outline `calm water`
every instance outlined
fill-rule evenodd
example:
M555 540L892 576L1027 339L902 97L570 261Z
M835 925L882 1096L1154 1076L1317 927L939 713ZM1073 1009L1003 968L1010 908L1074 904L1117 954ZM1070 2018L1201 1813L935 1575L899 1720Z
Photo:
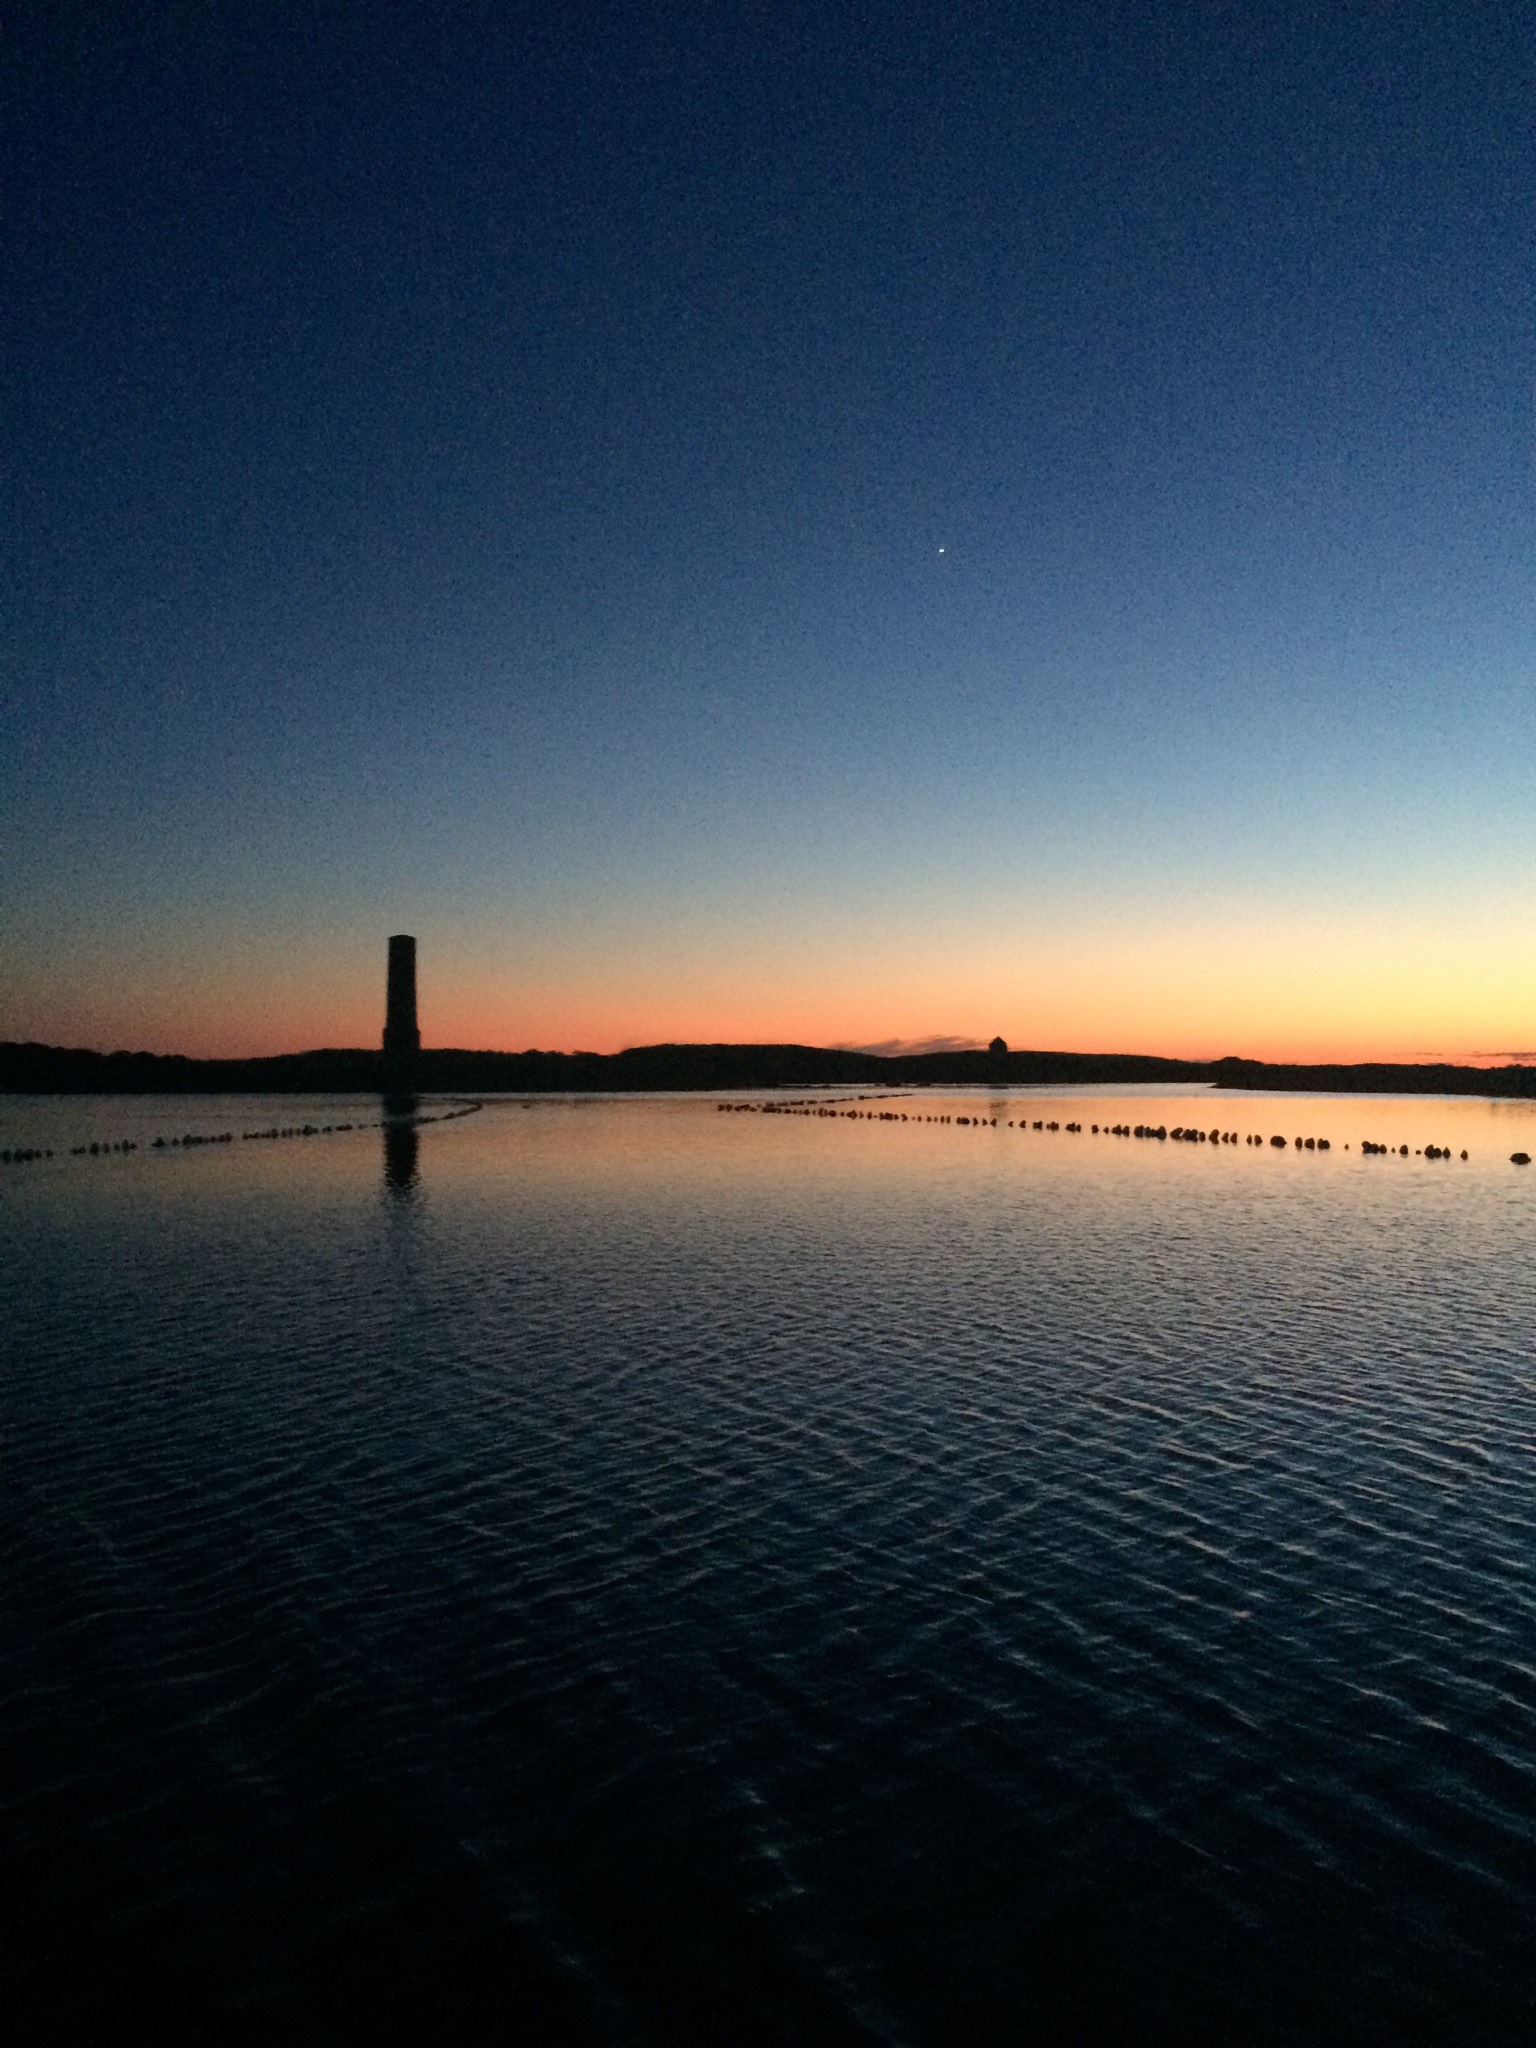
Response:
M872 1101L908 1123L719 1113L715 1099L510 1103L425 1129L151 1151L149 1138L376 1117L366 1102L0 1101L0 1144L139 1140L138 1153L0 1167L4 1555L1 1863L12 1905L0 1946L9 2036L120 2038L125 2015L210 2039L340 2040L388 2026L443 2040L877 2042L1142 2040L1514 2042L1536 2026L1536 1360L1536 1176L1507 1163L1536 1140L1529 1106L1199 1093ZM1090 1123L1183 1122L1332 1140L1329 1153L1093 1136ZM1007 1128L1036 1118L1084 1123L1082 1135ZM1411 1153L1361 1157L1364 1137Z

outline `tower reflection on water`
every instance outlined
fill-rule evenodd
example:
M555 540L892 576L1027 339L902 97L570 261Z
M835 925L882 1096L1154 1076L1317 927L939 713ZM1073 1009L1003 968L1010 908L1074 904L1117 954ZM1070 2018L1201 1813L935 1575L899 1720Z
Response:
M394 1104L382 1125L384 1187L389 1196L399 1197L411 1194L419 1184L419 1131L413 1118L399 1115Z

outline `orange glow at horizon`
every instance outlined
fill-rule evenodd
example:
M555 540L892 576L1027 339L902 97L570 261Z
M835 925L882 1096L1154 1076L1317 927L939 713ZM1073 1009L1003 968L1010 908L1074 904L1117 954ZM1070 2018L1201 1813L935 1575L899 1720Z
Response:
M1536 935L1515 923L1511 906L1487 905L1483 917L1340 919L1217 916L1151 927L1103 918L1085 932L985 928L978 922L957 935L915 915L908 927L874 920L851 930L809 920L805 930L596 936L583 945L569 934L486 935L484 928L436 931L419 919L421 1032L428 1047L610 1051L655 1042L791 1042L825 1046L1003 1035L1014 1048L1305 1061L1499 1061L1536 1041ZM242 1056L379 1043L383 1017L384 943L336 948L318 936L240 963L203 960L193 969L167 955L111 979L71 969L40 978L24 1015L12 997L0 1036L204 1056Z

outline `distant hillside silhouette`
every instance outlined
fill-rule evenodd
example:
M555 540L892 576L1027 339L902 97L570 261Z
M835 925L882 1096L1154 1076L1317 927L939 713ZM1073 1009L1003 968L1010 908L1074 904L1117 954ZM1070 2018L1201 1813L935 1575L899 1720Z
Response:
M1230 1057L1209 1063L1131 1054L1095 1054L1060 1051L951 1051L889 1056L795 1045L666 1044L628 1049L618 1054L426 1050L414 1062L415 1083L423 1092L494 1093L640 1092L835 1085L1096 1085L1112 1083L1203 1082L1259 1090L1536 1096L1536 1068L1474 1068L1445 1064L1274 1065ZM387 1085L385 1060L379 1051L336 1049L234 1060L52 1047L34 1043L0 1042L0 1092L78 1094L379 1092Z

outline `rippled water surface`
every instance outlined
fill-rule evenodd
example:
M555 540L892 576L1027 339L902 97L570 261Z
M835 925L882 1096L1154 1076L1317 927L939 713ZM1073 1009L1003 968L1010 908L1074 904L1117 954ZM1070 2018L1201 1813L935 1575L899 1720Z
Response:
M344 2039L391 2027L442 2040L725 2041L1513 2041L1532 2037L1536 1887L1535 1176L1507 1163L1536 1133L1528 1107L1470 1103L1197 1095L905 1097L837 1117L721 1113L716 1099L510 1103L424 1128L153 1149L152 1137L373 1119L376 1104L0 1102L0 1139L60 1155L0 1170L4 1558L1 1860L13 1903L0 1952L10 2036L118 2039L126 2016L208 2039ZM1263 1145L1111 1138L1090 1126L1186 1118ZM1269 1146L1270 1135L1329 1137L1328 1153ZM74 1157L92 1139L139 1151Z

